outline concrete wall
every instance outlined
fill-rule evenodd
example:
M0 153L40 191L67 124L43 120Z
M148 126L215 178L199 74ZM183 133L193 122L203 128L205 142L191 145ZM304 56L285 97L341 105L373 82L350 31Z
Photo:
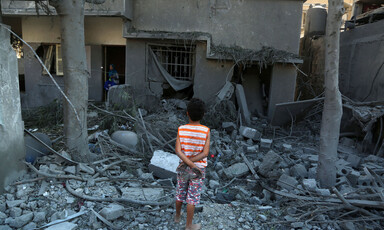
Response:
M122 27L123 23L121 18L107 17L85 17L85 37L87 61L87 65L91 75L89 82L89 100L103 101L103 81L102 74L103 56L102 45L125 45L126 40L122 38ZM27 108L45 105L55 99L62 97L54 84L48 76L42 74L42 68L38 61L34 56L30 49L24 47L24 59L25 81L26 90L22 95L22 106ZM36 49L41 44L51 44L60 43L60 22L58 17L48 16L25 16L21 18L22 24L22 29L23 39L30 44ZM63 76L53 76L63 89L64 83Z
M294 101L294 96L296 84L296 74L297 76L296 68L291 64L284 64L276 63L273 67L270 85L269 95L268 116L271 119L274 113L275 107L277 103L289 102Z
M134 2L134 15L132 25L136 30L181 32L204 32L212 34L213 44L222 44L230 46L235 44L245 48L258 50L263 46L269 46L294 53L298 53L299 49L299 44L302 8L303 2L298 0L272 0L233 0L205 1L199 0L195 1L185 0L142 0Z
M97 4L85 3L85 15L98 15L119 16L125 14L125 2L128 0L108 0L101 4ZM5 0L1 0L3 10L3 14L8 15L36 15L36 9L34 1L23 1ZM55 14L55 8L50 6L49 8L51 14ZM45 11L40 9L39 12L40 15L46 15Z
M22 107L27 108L41 106L45 105L53 101L53 100L61 97L61 95L57 88L48 75L42 75L42 66L29 48L25 48L24 51L25 91L21 96ZM101 78L100 64L102 60L100 52L96 49L92 49L95 51L95 57L100 57L99 60L91 61L95 58L91 58L92 52L91 46L86 46L87 67L90 70L91 76L89 80L89 90L93 92L89 92L89 99L99 101L102 99L102 83L97 83ZM54 78L61 88L64 89L64 76L57 76L53 74ZM35 51L41 44L40 43L29 43ZM91 69L92 64L96 68L95 70ZM98 47L101 50L101 46Z
M123 18L109 17L86 17L84 22L85 32L85 45L125 45L125 40L122 36L123 22ZM60 22L58 17L54 16L42 16L38 17L34 16L24 16L22 19L22 32L23 38L26 42L43 43L60 43Z
M17 59L14 51L9 43L9 32L2 27L0 27L0 105L0 183L0 193L4 192L4 188L21 174L24 168L22 162L25 157L25 150L23 133L24 125L21 119L21 113L19 89Z
M354 100L359 101L380 101L384 100L384 94L382 93L384 85L384 29L384 20L382 20L377 22L360 26L348 31L341 33L340 62L339 72L340 82L340 89L341 93Z
M206 59L206 43L201 42L196 44L196 58L194 82L193 91L194 89L194 96L202 99L207 102L213 100L216 94L224 86L226 77L229 76L229 81L232 76L232 68L233 62L229 61L225 62L220 62L217 60L210 60ZM147 51L146 49L147 43L153 43L160 44L165 42L163 41L146 40L134 39L127 39L126 48L126 81L135 91L137 95L135 96L149 94L156 95L159 87L159 83L151 83L146 80L146 65Z

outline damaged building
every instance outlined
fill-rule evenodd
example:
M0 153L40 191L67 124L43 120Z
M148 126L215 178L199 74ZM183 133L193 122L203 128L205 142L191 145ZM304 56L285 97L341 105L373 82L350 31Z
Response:
M107 1L103 4L98 5L85 3L85 19L84 24L87 65L90 74L89 83L89 100L94 101L103 101L105 96L102 88L106 78L109 64L114 64L119 74L120 84L124 84L125 58L125 40L122 36L122 32L123 22L127 16L128 8L125 0L116 0L114 1ZM43 61L54 78L62 89L64 86L63 71L61 49L60 21L53 7L44 8L35 6L34 1L18 1L2 0L2 4L3 22L11 27L14 32L30 45ZM61 97L60 93L31 50L20 42L13 38L15 44L19 43L21 45L15 47L18 51L18 56L21 100L23 108L28 108L46 105L56 99Z
M302 62L298 58L301 16L303 1L255 1L247 0L187 1L168 0L164 1L132 1L132 18L125 23L123 36L126 40L126 81L132 88L136 95L154 95L160 97L172 97L187 98L192 96L201 98L208 102L213 102L218 95L223 97L232 95L235 86L246 101L250 112L255 115L267 116L272 117L276 103L293 101L295 92L296 76L295 64Z

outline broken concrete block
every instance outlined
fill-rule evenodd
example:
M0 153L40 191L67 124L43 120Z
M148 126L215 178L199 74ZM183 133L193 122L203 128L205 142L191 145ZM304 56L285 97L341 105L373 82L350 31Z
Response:
M258 172L262 175L266 177L274 177L276 178L280 176L282 172L281 173L280 164L282 162L282 158L272 150L270 150L264 157L262 162L260 166L259 167Z
M282 174L277 182L277 185L290 191L296 188L298 181L296 179L285 174Z
M218 101L227 100L229 100L232 96L234 92L235 88L235 87L230 81L226 81L226 83L223 87L219 92L217 95L217 97Z
M44 222L46 221L46 212L42 211L43 212L36 212L34 213L34 217L33 221L37 223Z
M237 127L235 123L233 122L224 122L222 123L222 127L227 133L231 133L235 130L236 130Z
M124 209L126 209L122 206L117 204L109 204L108 206L103 208L100 212L100 216L101 215L108 220L113 220L117 219L122 216L124 215Z
M308 173L306 167L304 165L300 164L297 164L293 166L290 171L291 171L291 175L297 178L299 178L303 179L308 177Z
M353 186L357 184L358 180L361 175L360 172L353 170L352 170L348 176L347 174L347 178L351 185Z
M23 227L23 230L33 230L37 228L37 224L33 222L31 222L29 223Z
M348 159L347 157L347 162L349 162L351 166L351 167L356 168L358 168L361 162L361 157L357 156L353 154L349 154Z
M257 153L259 149L259 146L258 145L254 145L252 146L248 146L246 151L248 152L246 153Z
M292 145L288 144L283 144L282 146L284 151L291 151L292 149Z
M240 134L241 135L246 138L250 139L257 140L261 137L261 133L255 129L249 127L243 126L241 126L239 130Z
M337 185L346 184L344 183L348 184L348 182L347 178L343 176L344 177L340 177L336 178L336 183Z
M248 166L244 163L237 163L233 165L232 165L224 170L225 175L229 178L240 177L246 175L249 171L249 170Z
M0 201L0 212L5 212L6 208L6 203L2 201Z
M220 183L214 180L210 180L209 183L210 188L213 189L220 187Z
M12 227L19 228L23 227L25 225L30 222L33 218L34 214L31 212L32 213L25 214L21 216L14 218L8 218L5 220L5 224L7 224Z
M77 224L76 224L69 222L62 222L64 223L60 223L49 227L44 230L72 230L77 229Z
M155 176L163 179L172 178L175 182L177 174L176 170L180 163L180 159L177 155L159 150L156 150L153 155L153 158L152 156L148 169L152 172L153 172L154 177Z
M12 230L12 228L7 225L0 225L0 230Z
M155 201L159 199L164 196L164 190L160 188L135 188L129 187L131 188L123 188L121 189L122 193L122 197L135 200L144 200Z
M311 167L310 169L309 167L308 174L308 179L316 179L317 171L317 167Z
M357 182L359 186L363 187L372 186L372 181L371 183L370 177L366 176L361 176L359 177Z
M273 141L271 139L267 139L261 138L260 141L260 148L269 149L270 149Z
M65 168L64 171L71 174L76 174L76 166L69 166Z
M352 139L347 137L343 137L340 139L340 143L345 146L352 147L355 145L355 141Z
M351 173L352 169L349 167L345 166L337 165L337 175L341 177L345 176L343 177L345 177Z
M14 207L9 210L9 215L13 218L15 218L21 216L22 212L22 209L17 207Z
M249 125L251 122L250 120L251 114L249 111L243 86L239 84L237 84L236 87L236 95L237 103L239 106L241 112L242 118L244 123Z
M25 202L25 200L15 200L11 201L7 200L6 203L9 208L16 207Z
M30 163L33 163L37 157L48 154L50 150L30 135L26 135L28 136L25 136L26 156L26 161ZM52 142L49 137L48 135L41 133L33 133L34 137L35 136L50 147L52 147Z
M309 191L314 191L314 193L317 189L317 187L316 180L314 179L305 179L304 178L303 183L304 188L308 190Z
M111 136L112 140L116 141L116 142L129 148L136 149L136 148L138 141L138 137L136 133L129 131L115 131Z

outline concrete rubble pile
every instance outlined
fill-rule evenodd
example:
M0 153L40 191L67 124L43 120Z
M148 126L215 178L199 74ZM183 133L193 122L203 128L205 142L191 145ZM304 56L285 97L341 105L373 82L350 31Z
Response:
M340 138L339 157L337 163L337 184L332 190L320 188L316 180L316 175L318 160L318 135L302 135L303 127L299 125L290 128L293 135L281 128L271 127L265 119L251 117L249 125L242 124L232 116L223 114L219 125L211 126L211 148L204 187L200 205L196 207L195 219L208 229L376 229L383 224L384 191L384 158L373 155L363 155L360 150L360 142L346 137ZM173 223L175 186L175 170L173 166L178 164L173 154L177 127L187 122L185 114L185 101L172 99L159 102L161 106L157 111L150 112L140 107L134 117L127 113L118 115L120 120L114 125L118 130L103 130L103 124L90 135L90 149L93 153L95 160L89 164L70 161L70 155L63 151L37 157L33 164L27 164L30 170L21 181L7 187L4 195L0 196L0 229L31 229L44 227L51 229L183 229L185 221L179 224ZM90 113L109 116L116 116L117 113L98 108ZM212 118L208 116L203 122L210 124Z

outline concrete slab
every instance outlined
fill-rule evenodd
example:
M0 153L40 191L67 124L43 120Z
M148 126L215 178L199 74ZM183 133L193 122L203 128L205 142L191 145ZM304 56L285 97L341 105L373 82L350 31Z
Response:
M250 117L251 119L251 115L249 111L247 103L243 86L239 84L237 84L236 87L236 97L238 105L240 109L241 114L244 124L245 124L249 125L251 122Z
M156 150L153 155L150 162L149 167L150 172L153 172L153 175L160 178L164 179L171 178L175 181L177 175L176 170L180 162L180 160L178 156L174 154L162 151L163 150Z
M284 125L290 122L291 122L292 117L294 118L299 116L305 112L306 110L310 108L317 103L318 103L324 100L324 98L320 98L316 99L307 100L292 102L280 103L276 104L273 116L272 115L271 124L274 126L279 126Z

